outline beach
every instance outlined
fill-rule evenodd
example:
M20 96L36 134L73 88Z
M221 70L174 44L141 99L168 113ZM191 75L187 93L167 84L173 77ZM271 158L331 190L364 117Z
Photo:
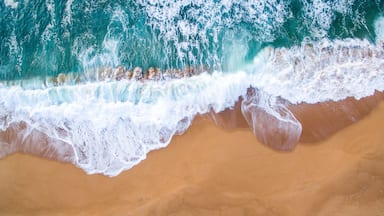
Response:
M0 215L96 215L223 216L254 215L269 216L356 215L384 216L384 134L381 129L384 124L384 1L334 0L298 1L262 0L255 1L179 0L147 1L38 0L34 1L3 0L0 7Z
M297 108L312 117L300 121L311 120L302 126L304 130L317 127L314 119L332 118L338 130L325 130L329 135L313 140L302 140L293 151L277 151L259 143L249 128L221 128L214 124L207 115L195 117L191 127L183 135L174 137L170 145L162 149L150 152L146 160L117 176L112 178L101 175L88 175L73 165L22 154L15 154L0 160L0 211L2 215L280 215L381 215L384 211L384 172L382 168L384 164L384 135L380 126L384 123L384 104L378 94L361 100L348 99L338 103L334 102L312 105L311 112L304 112L302 107ZM337 126L346 124L342 115L331 115L346 103L354 103L354 114L361 113L360 119L344 128Z

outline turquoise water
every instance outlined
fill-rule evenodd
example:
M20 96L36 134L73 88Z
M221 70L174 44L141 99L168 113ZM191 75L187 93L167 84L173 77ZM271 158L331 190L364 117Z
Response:
M289 47L300 44L304 40L318 40L322 38L336 39L351 38L365 38L371 41L375 41L374 20L384 12L384 1L374 0L337 0L329 1L321 0L311 1L307 0L239 1L171 1L82 1L70 0L66 1L50 0L43 1L5 0L0 3L0 38L1 53L0 60L0 79L4 80L29 78L35 76L45 76L71 72L81 73L92 68L122 65L128 68L139 66L146 68L150 66L169 68L202 65L227 72L235 70L237 66L251 61L262 48L268 45L276 47Z
M97 173L114 176L144 160L148 152L168 146L174 135L181 135L188 129L196 115L232 109L241 97L241 111L250 128L263 143L281 150L293 150L297 144L302 132L302 126L289 109L290 104L308 103L312 104L330 100L337 101L350 97L358 99L371 95L376 91L384 91L384 1L374 0L264 0L247 1L187 0L88 1L70 0L66 1L50 0L0 0L0 158L15 152L22 152L72 163L90 174ZM160 68L163 72L167 69L203 68L200 74L187 78L156 81L138 81L101 77L108 71L116 73L116 68L120 65L129 70L139 65L144 71L151 67ZM282 134L284 139L272 139L265 134ZM261 124L264 117L268 119L268 125ZM280 143L269 143L274 140Z

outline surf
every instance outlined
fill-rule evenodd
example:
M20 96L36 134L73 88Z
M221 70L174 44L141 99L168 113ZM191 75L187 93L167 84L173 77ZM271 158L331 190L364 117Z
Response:
M208 72L187 78L162 81L98 81L36 89L15 85L0 87L0 102L2 100L1 127L5 134L23 125L23 137L13 139L10 144L3 140L2 153L6 155L16 151L37 152L36 148L28 144L29 139L45 140L48 151L40 151L38 155L65 161L69 160L89 173L102 173L113 176L145 159L148 152L167 146L174 135L183 134L191 124L195 116L211 112L218 113L234 106L241 96L243 116L255 134L263 142L282 150L293 149L299 141L302 131L302 126L289 108L289 104L298 104L303 102L311 104L332 100L337 101L353 96L357 99L369 96L382 87L382 81L377 77L383 77L381 68L384 63L383 49L366 41L356 40L330 42L326 41L294 47L288 50L284 48L265 48L255 59L253 63L236 73ZM285 140L276 141L260 138L260 133L265 134L277 130L289 136ZM260 110L273 119L269 121L270 129L260 124ZM351 69L354 73L336 74L347 69ZM308 76L308 69L302 67L310 67L314 74ZM319 57L305 58L310 52ZM321 61L334 62L323 67ZM326 58L320 54L315 52L326 52ZM321 83L312 81L321 79ZM19 146L11 148L5 146Z

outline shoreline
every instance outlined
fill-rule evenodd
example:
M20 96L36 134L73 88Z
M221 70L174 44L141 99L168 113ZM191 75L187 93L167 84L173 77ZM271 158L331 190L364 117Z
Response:
M344 128L357 122L365 117L381 103L384 99L384 92L375 91L373 95L357 99L351 97L338 101L332 101L320 102L313 104L308 103L292 104L282 99L282 103L302 126L302 130L299 139L299 143L315 143L326 139ZM228 108L222 112L218 113L211 112L203 115L208 117L217 125L225 129L230 130L240 128L250 128L247 122L244 118L241 109L242 100L239 96L239 100L232 109ZM283 150L280 145L272 143L275 139L279 143L279 139L276 139L277 135L282 136L286 136L288 132L275 130L272 129L260 132L256 131L256 137L264 138L268 143L262 143L276 150ZM274 124L277 129L280 125L276 123L271 115L260 109L255 110L258 114L257 123L263 125ZM295 148L296 144L291 148L286 150L290 151Z
M384 160L381 155L384 154L384 137L379 126L384 123L384 102L377 102L376 108L359 121L339 131L327 138L309 145L301 142L292 152L279 152L260 144L255 138L250 129L227 130L216 126L207 116L196 117L191 126L183 135L174 137L169 146L149 153L146 160L115 177L111 178L100 175L87 175L81 170L72 165L21 154L14 154L0 160L0 176L1 186L0 211L7 215L58 215L62 214L83 215L107 214L112 215L189 215L193 214L204 215L331 215L375 215L384 209L384 172L381 168L384 164ZM361 106L365 107L369 102L364 102ZM314 115L320 113L310 111Z
M384 92L375 91L373 95L359 99L350 97L340 101L329 101L312 104L306 103L292 104L285 100L280 99L279 105L282 104L300 125L301 129L298 141L290 144L287 140L293 131L283 127L290 127L283 124L272 115L258 107L254 108L251 114L255 122L251 127L244 116L242 106L243 100L240 96L234 106L218 113L213 111L203 114L197 114L192 121L191 125L197 120L201 119L205 119L210 121L227 132L235 131L239 129L243 129L254 134L254 141L265 145L275 150L282 151L293 151L299 143L305 143L307 144L316 143L324 140L346 127L359 121L369 114L380 102L384 100ZM3 154L7 155L20 152L63 162L74 163L75 157L75 153L73 147L69 144L63 141L52 138L28 125L25 121L16 124L14 123L4 131L0 131L0 141L4 142L2 148ZM174 134L171 140L171 144L174 138L181 135ZM190 130L191 126L189 126L185 133ZM26 132L30 135L25 136Z

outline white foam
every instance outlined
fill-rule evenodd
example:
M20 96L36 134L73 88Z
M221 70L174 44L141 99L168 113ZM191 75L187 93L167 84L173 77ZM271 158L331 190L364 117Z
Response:
M177 50L177 55L179 59L190 59L196 56L190 53L194 50L203 51L212 50L205 58L203 62L213 62L213 64L221 63L216 48L212 47L220 43L218 38L223 37L222 33L231 32L237 32L242 24L250 25L253 33L252 38L258 41L273 41L275 30L281 28L289 14L288 3L276 0L248 1L227 1L205 0L186 0L148 1L142 0L137 2L145 9L147 25L152 27L159 38L164 39L167 43L171 43ZM192 63L203 64L197 59L192 59ZM242 38L247 40L241 43L247 44L251 38ZM231 53L225 53L222 55L228 55Z
M115 66L119 65L120 59L119 61L118 53L119 45L119 41L114 39L105 38L102 44L102 48L103 47L101 52L97 52L95 47L91 46L92 47L82 48L82 50L78 53L76 53L77 58L78 58L82 65L84 71L88 71L91 70L100 65L109 66ZM78 46L76 42L75 43L74 47L79 46L79 47L83 47L83 45L79 44Z
M112 17L108 26L107 27L107 32L104 37L100 48L95 44L86 44L85 41L95 41L96 39L94 35L86 33L79 37L75 39L72 49L72 55L76 56L80 62L84 71L92 70L100 66L100 65L106 67L106 66L113 67L120 65L120 58L124 55L119 52L122 43L125 43L126 38L128 34L129 28L129 22L127 18L128 16L121 8L117 7L113 12Z
M13 29L11 35L8 45L10 52L10 56L17 56L14 66L17 72L20 73L21 71L22 64L23 60L23 56L21 54L23 50L23 48L21 45L20 47L16 37L15 30L16 29Z
M62 27L64 30L64 36L69 37L70 35L69 28L72 23L72 6L73 0L67 0L65 4L65 8L63 18L61 22Z
M358 11L352 11L352 7L355 2L354 0L341 0L337 1L317 0L313 1L303 1L303 14L305 18L305 24L311 33L311 37L318 38L322 38L327 36L329 30L336 17L337 13L345 17L350 16L356 17L352 21L357 25L361 25Z
M5 6L15 9L17 8L19 3L13 0L4 0L4 2Z
M216 73L212 76L205 74L185 80L173 80L165 82L149 82L145 83L124 81L116 82L100 82L69 86L29 90L18 87L0 87L0 100L3 107L0 116L8 116L0 119L2 130L6 129L13 123L24 121L31 127L55 139L73 146L75 155L73 163L82 168L88 173L101 173L112 176L116 175L123 170L130 168L144 159L149 151L166 146L174 134L183 133L189 126L194 116L198 113L206 113L212 109L218 112L233 105L246 88L241 84L246 82L247 78L245 73L226 75ZM28 153L28 148L23 150Z
M384 17L382 16L377 19L376 20L374 24L376 37L376 42L379 43L384 43Z
M384 52L383 47L372 44L365 40L352 39L331 41L325 39L321 41L312 43L304 43L300 46L293 47L289 49L282 48L278 49L267 48L256 57L254 65L249 69L254 73L253 77L255 86L267 92L272 95L283 97L293 103L298 103L302 102L313 103L330 100L336 101L349 97L354 97L358 99L373 94L375 90L384 91Z
M45 3L45 5L49 14L50 18L48 25L46 25L44 30L42 34L41 35L41 41L43 41L45 43L49 41L54 40L58 41L58 37L54 31L55 30L53 30L56 25L55 5L55 4L54 0L46 0Z
M384 52L382 47L364 40L348 39L348 40L308 42L296 47L275 49L268 47L263 50L246 70L225 74L216 72L211 75L203 74L186 79L174 80L162 82L133 82L125 80L110 82L97 82L46 88L39 84L39 80L24 81L14 86L0 86L0 128L5 131L12 123L25 122L33 129L37 130L53 139L70 145L75 153L73 163L90 173L101 173L112 176L130 168L144 159L149 151L167 146L174 135L182 133L188 128L195 115L213 110L218 112L234 105L239 96L244 95L249 85L258 88L263 98L253 98L243 111L248 117L251 126L255 129L258 124L253 121L259 117L251 114L253 107L266 111L282 130L294 131L297 136L288 138L289 144L282 148L292 148L299 137L301 126L277 98L281 97L293 103L315 103L327 100L339 100L352 96L358 98L371 95L376 90L384 90ZM66 148L60 152L68 152Z

